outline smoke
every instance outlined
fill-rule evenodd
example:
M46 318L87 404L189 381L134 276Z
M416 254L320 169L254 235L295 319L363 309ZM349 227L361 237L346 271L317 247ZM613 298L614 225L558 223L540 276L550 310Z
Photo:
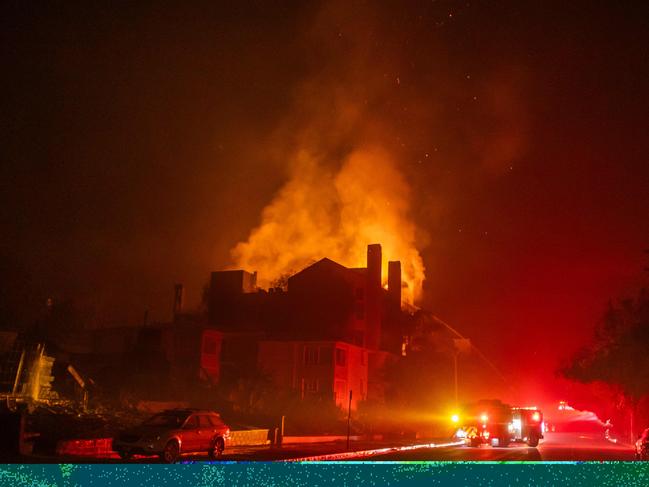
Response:
M367 244L381 242L384 259L384 280L386 280L387 260L401 260L404 285L403 300L411 303L418 298L424 276L424 265L415 244L415 224L408 218L409 206L409 187L388 154L379 148L358 148L345 158L339 171L332 172L312 155L303 151L297 156L290 179L263 211L261 224L252 231L247 241L239 243L232 252L236 267L258 271L261 285L266 285L286 274L295 272L324 256L350 267L365 267Z
M365 5L351 12L346 2L330 2L323 5L304 30L305 59L309 59L309 73L296 88L294 102L275 132L264 145L264 150L287 167L287 180L262 212L260 224L251 231L246 241L238 243L232 250L233 267L257 271L260 285L267 286L288 274L294 273L323 257L327 257L349 267L366 267L367 244L381 243L383 252L383 280L387 280L387 260L398 260L402 262L403 300L412 304L419 298L424 277L424 266L417 245L417 228L411 216L411 192L409 184L399 168L399 153L387 142L393 139L392 117L386 115L387 102L399 87L396 78L386 73L399 72L399 55L377 42L385 28L373 6Z

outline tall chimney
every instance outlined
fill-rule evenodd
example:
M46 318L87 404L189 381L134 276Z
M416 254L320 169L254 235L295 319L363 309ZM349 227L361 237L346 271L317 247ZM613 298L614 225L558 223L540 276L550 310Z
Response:
M374 350L378 350L381 342L382 298L381 275L382 257L382 253L380 244L368 245L367 252L367 257L366 308L366 336L365 343L367 348Z
M184 303L184 286L181 284L175 284L174 289L174 296L173 313L174 317L183 311Z
M367 274L369 286L381 288L382 259L382 252L380 244L372 244L367 246Z
M388 299L390 308L400 309L401 305L401 292L402 288L401 271L401 265L400 261L390 261L388 264Z
M386 299L386 317L382 324L381 349L396 353L401 352L401 346L403 342L403 319L401 315L401 298L402 288L401 265L400 261L392 261L388 263L388 287Z

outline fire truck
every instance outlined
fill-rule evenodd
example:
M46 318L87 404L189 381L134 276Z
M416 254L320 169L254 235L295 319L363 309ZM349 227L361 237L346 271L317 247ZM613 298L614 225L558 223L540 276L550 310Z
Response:
M523 442L532 447L536 447L543 436L544 432L543 413L535 407L513 407L496 400L484 400L464 406L461 412L452 415L451 420L457 428L455 435L458 439L462 437L469 446L476 447L482 444L488 444L494 446L506 447L512 442Z

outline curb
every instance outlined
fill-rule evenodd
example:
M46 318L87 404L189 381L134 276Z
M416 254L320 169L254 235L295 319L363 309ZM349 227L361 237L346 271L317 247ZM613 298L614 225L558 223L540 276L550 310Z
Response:
M100 457L113 455L114 453L112 446L112 437L110 438L84 439L62 440L57 443L56 450L56 455L66 455L90 457Z
M389 447L377 449L329 454L320 455L296 458L279 460L281 462L305 462L334 461L355 458L360 458L391 453L427 448L439 448L465 445L464 441L459 442L437 443L430 443L413 445L398 447Z

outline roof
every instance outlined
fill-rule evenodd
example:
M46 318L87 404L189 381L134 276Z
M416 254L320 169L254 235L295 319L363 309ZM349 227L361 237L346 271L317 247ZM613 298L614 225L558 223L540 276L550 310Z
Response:
M330 259L325 257L314 263L304 268L300 271L290 277L292 278L298 276L304 273L323 268L324 269L328 268L334 270L349 270L346 267Z
M322 259L306 267L289 278L289 282L296 278L299 279L303 276L315 273L325 273L352 276L356 281L361 277L365 278L366 273L366 269L362 268L348 268L328 258L322 258Z
M161 411L161 413L166 414L190 414L194 413L207 414L214 414L218 416L220 414L215 411L196 408L177 408L175 409L169 409Z

